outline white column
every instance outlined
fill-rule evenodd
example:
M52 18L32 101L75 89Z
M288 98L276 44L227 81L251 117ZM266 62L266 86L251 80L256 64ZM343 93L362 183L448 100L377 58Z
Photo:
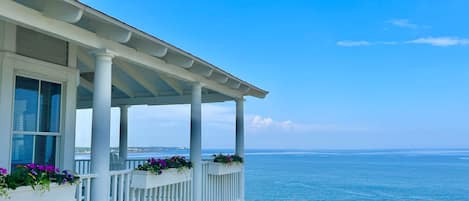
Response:
M244 157L244 110L244 100L242 99L237 99L236 102L236 154L242 157Z
M193 85L192 92L191 115L191 123L190 146L190 159L192 163L193 167L192 192L192 201L202 201L202 172L201 149L201 104L202 88L199 82Z
M122 105L124 106L120 106L120 130L119 149L119 156L122 167L122 169L125 169L125 163L127 159L128 155L128 106L126 105Z
M240 156L244 158L245 154L244 153L245 149L244 140L244 102L243 98L236 100L236 148L235 153ZM243 169L240 173L239 191L240 195L240 201L244 201L244 191L245 185L244 166L243 164Z
M109 168L110 164L110 129L111 111L112 63L113 54L107 50L102 50L94 52L96 59L96 65L94 77L94 82L92 126L91 158L91 172L97 174L97 176L92 183L91 201L105 201L109 200L110 192L110 172Z

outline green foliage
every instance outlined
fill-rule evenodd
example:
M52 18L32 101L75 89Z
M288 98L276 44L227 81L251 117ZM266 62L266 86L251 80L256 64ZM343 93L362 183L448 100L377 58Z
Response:
M158 175L162 174L162 170L173 168L181 169L186 168L191 168L192 166L191 162L185 159L185 157L177 156L172 156L174 157L163 159L159 159L151 158L146 161L143 165L139 165L135 170L148 171L153 174Z
M222 163L243 163L243 158L237 155L224 155L220 153L220 154L216 155L218 154L213 155L214 159L213 158L213 162Z
M53 166L45 166L33 164L27 164L29 165L19 166L10 174L7 174L5 169L0 168L0 197L8 197L8 189L14 190L19 187L26 186L30 186L34 190L45 191L49 191L51 183L56 183L60 185L65 184L72 184L76 183L80 178L76 176L65 170L61 171Z

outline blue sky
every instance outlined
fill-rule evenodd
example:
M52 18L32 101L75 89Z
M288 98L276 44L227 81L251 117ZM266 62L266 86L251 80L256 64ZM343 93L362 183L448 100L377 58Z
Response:
M87 4L205 59L246 80L271 92L265 100L248 98L246 104L246 147L253 148L350 149L397 148L459 148L469 146L469 54L468 1L269 1L265 0L213 1L157 1L110 1L82 0ZM189 105L155 107L135 106L130 109L130 146L189 146ZM203 148L234 148L234 103L203 105ZM78 111L77 146L89 145L91 120L89 111ZM113 145L117 144L118 109L113 114Z

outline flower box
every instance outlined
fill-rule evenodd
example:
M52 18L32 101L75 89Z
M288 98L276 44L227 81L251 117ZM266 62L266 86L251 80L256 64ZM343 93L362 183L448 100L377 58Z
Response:
M39 190L34 190L29 186L23 186L18 188L14 190L8 190L8 198L0 197L0 201L76 201L75 195L77 186L68 184L58 185L53 182L50 186L50 190L43 191Z
M131 188L146 189L154 188L167 185L179 183L191 180L192 176L192 170L187 168L179 169L175 168L171 168L162 171L162 174L158 175L152 173L148 171L134 170L132 174L132 179Z
M222 163L214 162L210 162L209 164L208 173L211 175L224 175L236 173L241 172L243 168L243 164L238 162L228 163Z

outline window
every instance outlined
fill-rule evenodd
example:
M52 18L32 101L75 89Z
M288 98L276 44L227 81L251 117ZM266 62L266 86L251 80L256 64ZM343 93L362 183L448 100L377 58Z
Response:
M16 78L13 121L12 158L12 168L22 164L33 163L48 165L55 165L56 159L56 150L57 138L60 137L61 100L62 94L62 88L61 84L18 76Z

